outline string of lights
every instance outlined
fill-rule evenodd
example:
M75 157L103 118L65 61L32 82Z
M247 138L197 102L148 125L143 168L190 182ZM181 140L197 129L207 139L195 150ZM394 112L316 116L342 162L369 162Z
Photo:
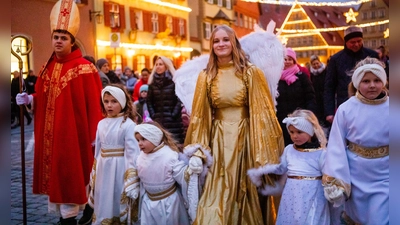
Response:
M293 1L270 0L244 0L242 1L249 2L255 2L271 4L282 5L292 5L297 4L305 6L325 6L346 7L355 5L359 5L363 3L369 2L372 0L359 0L355 1L337 2L305 2L295 0Z
M275 29L279 32L286 33L305 33L314 34L320 32L328 32L344 30L348 28L350 26L342 26L340 27L324 28L306 29L283 29L277 28ZM380 25L389 23L389 20L381 20L383 21L378 21L366 23L358 24L354 26L363 27L368 27Z

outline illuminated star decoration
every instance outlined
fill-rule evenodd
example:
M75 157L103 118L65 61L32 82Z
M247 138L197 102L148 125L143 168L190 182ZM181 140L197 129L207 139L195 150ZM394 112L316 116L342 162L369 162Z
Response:
M389 28L388 28L383 32L384 34L384 38L389 38Z
M346 23L350 23L348 22L352 21L356 22L356 15L357 17L359 13L358 12L354 12L352 8L350 8L348 12L344 13L344 16L346 16Z

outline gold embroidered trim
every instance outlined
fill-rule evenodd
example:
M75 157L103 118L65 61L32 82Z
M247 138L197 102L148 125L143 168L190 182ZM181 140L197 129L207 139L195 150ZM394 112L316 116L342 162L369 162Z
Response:
M300 148L293 144L294 149L298 150L296 151L305 152L313 152L322 150L324 149L320 147L318 148Z
M154 194L152 194L146 191L147 194L150 200L155 201L157 201L168 197L173 194L176 190L177 188L175 184L171 186L171 187L164 191Z
M322 176L310 177L312 176L288 176L288 178L292 179L307 180L322 180Z
M122 148L118 149L101 149L101 155L103 158L106 157L120 157L124 156L124 149Z
M323 174L322 181L322 186L327 187L333 186L334 185L343 190L346 196L347 199L349 197L351 192L351 188L350 184L346 183L339 179L337 179L334 177L330 176L326 174Z
M362 157L365 158L372 159L377 158L381 158L389 155L389 145L377 147L364 147L351 142L349 142L348 147L349 150L357 155Z
M363 103L371 105L376 105L381 104L385 102L386 102L386 101L388 97L387 93L384 90L385 96L379 99L372 99L374 100L368 99L366 98L359 93L359 91L357 91L355 96Z
M129 169L125 171L124 176L124 181L125 181L130 178L133 178L138 176L137 171L137 170L133 168L129 168Z
M163 141L161 144L153 149L154 150L149 153L149 154L153 153L157 151L166 145L165 144Z
M125 189L130 186L134 184L139 182L139 179L134 179L134 180L128 183L124 186L124 190Z

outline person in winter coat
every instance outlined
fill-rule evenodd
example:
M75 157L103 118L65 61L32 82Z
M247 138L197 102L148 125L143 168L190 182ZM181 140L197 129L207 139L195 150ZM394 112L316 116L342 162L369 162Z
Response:
M317 55L312 55L310 58L310 64L311 82L312 82L315 93L316 101L316 110L315 114L318 119L319 123L323 126L325 124L324 107L323 100L324 88L326 72L326 67L324 63L322 63Z
M184 133L182 120L181 116L182 104L178 97L175 94L175 84L172 79L175 71L171 60L163 56L159 56L156 61L153 69L148 81L148 89L147 104L150 115L153 121L155 121L162 125L166 130L173 134L173 136L179 144L183 144L184 140Z
M315 112L316 110L315 92L311 82L307 75L301 72L296 63L297 59L294 50L290 48L286 48L286 53L284 67L281 77L278 84L278 91L279 95L277 98L276 114L282 129L285 145L286 146L293 143L287 130L286 125L281 121L289 115L287 114L291 113L297 109L307 109Z
M355 67L356 63L364 59L368 56L375 58L378 58L378 53L371 49L365 48L363 45L363 32L361 27L351 26L344 31L344 38L345 44L344 49L331 56L327 68L324 91L324 113L328 122L332 123L337 108L349 98L348 91L348 86L351 80L351 74L348 73Z

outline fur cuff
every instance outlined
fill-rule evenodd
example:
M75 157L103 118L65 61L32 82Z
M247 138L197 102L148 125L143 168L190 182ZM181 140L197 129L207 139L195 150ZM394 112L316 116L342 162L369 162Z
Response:
M262 176L271 173L275 173L275 172L279 166L279 164L268 164L257 168L253 168L248 170L247 173L249 177L253 184L254 184L258 187L262 186Z
M213 158L210 151L209 147L205 146L201 144L189 144L191 145L187 145L183 150L183 151L184 152L179 154L179 159L185 162L186 165L188 165L190 157L194 156L194 155L199 157L202 158L203 164L203 169L201 174L199 174L199 181L201 186L203 186L205 182L205 179L209 169L211 166L213 162ZM202 156L195 155L195 154L199 149L203 154Z

